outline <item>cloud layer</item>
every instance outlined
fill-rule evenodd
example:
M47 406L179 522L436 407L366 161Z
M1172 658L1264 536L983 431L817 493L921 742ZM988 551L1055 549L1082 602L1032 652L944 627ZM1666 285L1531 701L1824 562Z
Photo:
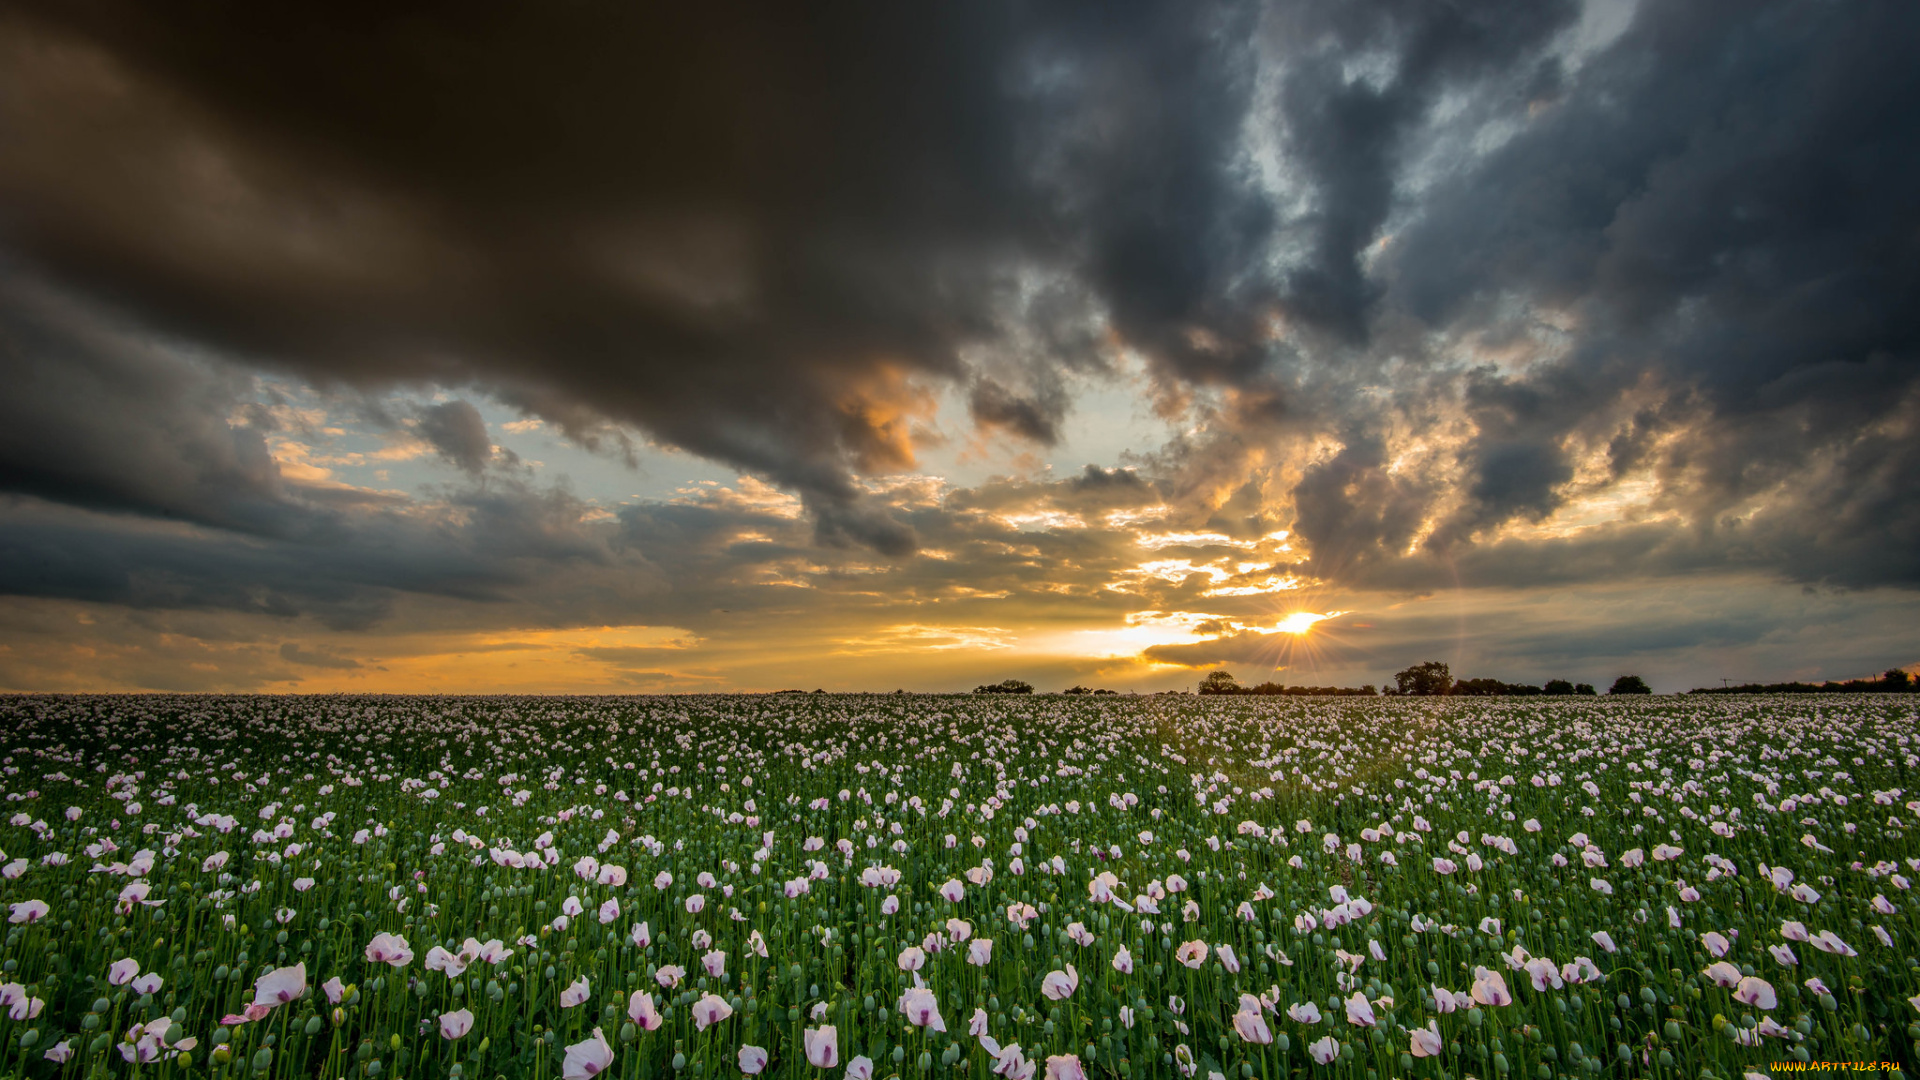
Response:
M1515 595L1737 581L1739 611L1780 613L1797 590L1878 590L1867 608L1899 610L1920 580L1920 219L1911 4L1326 1L1282 4L973 4L947 10L466 6L457 13L207 4L185 15L128 3L9 4L0 16L0 492L0 589L29 625L56 604L158 617L282 620L327 635L654 625L682 644L569 644L571 657L658 672L733 639L719 614L828 621L845 641L930 657L936 641L1033 643L1050 631L1114 635L1047 645L1147 664L1266 663L1283 608L1378 609L1452 591L1493 612ZM624 469L658 449L723 464L747 481L646 500L554 483L500 418L529 420ZM1068 477L1018 464L1064 447L1092 388L1133 388L1165 435ZM333 640L275 640L254 668L365 677L378 665ZM310 457L349 428L434 478L400 487ZM924 472L972 452L1008 462L1005 478L961 483Z

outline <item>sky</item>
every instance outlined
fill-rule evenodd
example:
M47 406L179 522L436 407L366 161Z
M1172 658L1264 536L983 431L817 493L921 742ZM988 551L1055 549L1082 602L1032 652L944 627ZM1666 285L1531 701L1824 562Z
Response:
M1349 0L910 4L137 3L132 0L0 1L0 690L643 693L797 689L945 691L1018 677L1040 688L1187 689L1221 666L1245 682L1361 686L1428 659L1512 683L1641 675L1660 692L1738 681L1856 677L1920 663L1920 73L1920 8L1905 0Z

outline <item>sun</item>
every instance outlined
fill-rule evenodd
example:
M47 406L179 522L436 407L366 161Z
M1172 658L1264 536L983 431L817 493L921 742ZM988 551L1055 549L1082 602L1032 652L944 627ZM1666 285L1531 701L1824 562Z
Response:
M1341 612L1316 613L1305 611L1296 611L1284 617L1275 627L1275 631L1304 636L1315 624L1345 613Z

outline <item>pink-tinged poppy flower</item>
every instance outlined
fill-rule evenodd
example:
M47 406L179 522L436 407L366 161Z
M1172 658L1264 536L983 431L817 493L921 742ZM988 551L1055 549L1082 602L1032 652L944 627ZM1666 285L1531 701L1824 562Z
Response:
M129 984L131 989L136 993L145 995L157 992L162 986L164 982L163 978L157 973L149 973L136 978Z
M726 951L715 950L705 953L702 957L702 966L709 976L716 977L725 975Z
M1134 961L1132 956L1125 946L1120 945L1112 961L1112 965L1115 970L1123 974L1130 975L1134 972Z
M48 903L36 899L9 904L9 922L13 924L30 924L46 917L50 909Z
M365 950L365 959L370 963L385 963L396 968L404 967L412 961L414 954L405 939L391 933L384 932L375 935Z
M656 969L655 976L656 981L665 989L675 989L684 978L686 973L684 967L677 965L663 965Z
M920 947L909 946L900 953L897 959L897 965L903 971L913 972L921 970L925 964L926 954Z
M749 1045L742 1045L737 1052L738 1067L743 1074L751 1076L760 1074L766 1066L769 1054L765 1048Z
M1809 944L1824 952L1845 957L1853 957L1858 955L1856 951L1830 930L1824 930L1807 940Z
M965 885L957 879L951 879L940 886L939 893L946 901L957 903L965 897Z
M345 987L339 977L330 977L321 987L330 1004L339 1005L345 995Z
M1256 998L1256 1008L1249 1012L1244 1006L1232 1016L1232 1021L1235 1031L1244 1042L1260 1045L1267 1045L1273 1042L1273 1034L1259 1010Z
M115 962L109 968L108 981L110 985L119 986L129 985L139 973L139 962L132 958L126 958Z
M1712 957L1719 958L1725 957L1731 948L1731 943L1729 939L1715 931L1707 931L1700 936L1701 944Z
M803 1042L805 1057L812 1066L819 1068L833 1068L839 1064L837 1034L837 1028L832 1025L824 1025L818 1028L808 1028L803 1031Z
M967 961L970 965L984 967L990 962L994 943L992 939L976 939L969 943Z
M1289 1017L1297 1023L1305 1025L1315 1025L1321 1022L1322 1016L1316 1004L1312 1002L1290 1004L1287 1011Z
M1449 1014L1462 1007L1454 992L1433 984L1431 991L1435 1005L1435 1011L1441 1014ZM1472 1004L1469 996L1467 1003Z
M1876 894L1871 902L1872 910L1884 915L1897 914L1898 908L1889 901L1881 894Z
M1043 995L1051 1000L1060 1001L1072 996L1077 989L1080 980L1076 970L1072 964L1067 964L1065 972L1057 970L1049 972L1043 979L1041 987Z
M620 905L617 898L610 898L601 904L597 913L599 922L603 925L610 924L620 918Z
M624 887L628 880L628 871L623 867L616 865L604 865L600 868L595 880L602 885L614 887Z
M613 1051L604 1036L600 1028L596 1027L591 1038L566 1047L562 1068L562 1080L590 1080L608 1070L613 1062Z
M44 1058L57 1064L63 1064L70 1060L74 1053L70 1040L63 1039L45 1052Z
M1608 931L1596 931L1590 936L1594 943L1611 955L1617 952L1617 946Z
M1046 1080L1087 1080L1081 1059L1076 1055L1068 1054L1066 1055L1050 1055L1046 1060Z
M691 1011L698 1031L703 1031L715 1024L722 1022L732 1015L733 1009L725 1000L711 993L705 993L693 1005Z
M1737 1000L1762 1010L1773 1010L1778 1004L1776 993L1770 983L1757 977L1743 977L1734 989L1732 996Z
M1739 969L1732 964L1721 960L1711 965L1702 973L1718 987L1729 988L1737 986L1743 976Z
M1575 984L1585 984L1601 981L1605 977L1590 958L1577 955L1572 961L1562 966L1562 978L1567 982Z
M673 875L669 872L663 870L657 874L653 881L653 884L657 891L664 891L673 885Z
M1028 904L1016 902L1008 905L1007 912L1008 921L1019 929L1024 931L1032 920L1036 919L1039 911Z
M1318 1064L1324 1065L1329 1064L1339 1055L1340 1046L1332 1037L1328 1036L1320 1039L1309 1045L1308 1050L1310 1057Z
M976 1008L970 1019L968 1029L969 1036L977 1038L988 1035L988 1016L984 1008Z
M874 1072L874 1062L869 1058L861 1054L850 1060L844 1075L844 1080L873 1080Z
M42 999L29 996L25 986L16 982L0 983L0 1008L4 1008L11 1019L19 1022L39 1017L45 1003Z
M688 896L684 905L686 911L691 914L696 914L704 909L706 901L705 895L696 893Z
M897 913L900 907L900 902L897 896L893 895L889 895L881 903L880 910L882 915L891 915Z
M449 978L456 978L466 971L467 962L460 954L452 953L437 944L428 950L423 965L427 970L444 972Z
M1537 991L1545 991L1549 989L1561 989L1564 984L1558 968L1551 959L1542 957L1528 959L1524 966L1533 987Z
M1782 923L1780 930L1782 936L1788 940L1806 942L1810 939L1809 932L1803 923L1789 920Z
M1790 945L1782 944L1783 945L1768 946L1768 950L1777 963L1784 967L1790 967L1797 966L1799 962L1797 957Z
M1818 996L1832 996L1832 992L1818 976L1805 980L1803 985Z
M271 1007L258 1002L254 1002L247 1005L241 1014L227 1014L221 1021L222 1025L232 1027L260 1020L270 1015L272 1011Z
M1191 940L1182 943L1176 950L1174 959L1191 969L1197 969L1204 963L1208 950L1204 942L1197 940Z
M1796 883L1791 889L1790 894L1793 899L1799 902L1809 904L1815 904L1819 902L1821 894L1804 883Z
M1110 871L1103 871L1091 880L1089 884L1089 897L1095 903L1106 903L1113 898L1112 889L1119 884L1119 878Z
M663 1024L664 1019L657 1009L650 993L634 991L630 997L627 1009L627 1016L643 1031L655 1031Z
M1497 972L1481 967L1476 967L1474 981L1471 992L1472 999L1479 1004L1491 1007L1499 1007L1511 1004L1513 999L1501 975Z
M1444 1040L1437 1027L1437 1021L1430 1021L1425 1028L1414 1028L1409 1031L1411 1055L1416 1058L1434 1057L1439 1055L1444 1047Z
M287 1004L299 998L307 990L307 975L304 961L293 966L277 968L259 977L255 984L255 1003L264 1003L271 1007Z
M1451 875L1457 872L1459 866L1450 859L1435 856L1432 860L1432 865L1435 872L1442 875Z
M937 1001L931 990L923 987L910 987L904 991L897 1003L899 1012L913 1025L939 1032L946 1032L946 1026L939 1012Z
M441 1014L439 1018L439 1030L443 1039L451 1041L460 1039L471 1031L475 1019L471 1010L461 1009Z
M630 934L630 940L635 947L643 949L651 945L652 940L650 927L648 922L641 922L634 925Z
M589 980L586 976L582 976L562 990L559 996L559 1002L562 1008L571 1008L585 1003L591 996Z
M1215 948L1216 957L1229 974L1239 974L1242 965L1229 944L1222 944Z
M1357 1026L1370 1028L1376 1026L1377 1020L1370 1003L1362 993L1356 991L1344 1004L1347 1019L1349 1023Z
M1680 887L1678 894L1679 899L1683 902L1690 903L1699 901L1703 895L1696 889L1690 885Z

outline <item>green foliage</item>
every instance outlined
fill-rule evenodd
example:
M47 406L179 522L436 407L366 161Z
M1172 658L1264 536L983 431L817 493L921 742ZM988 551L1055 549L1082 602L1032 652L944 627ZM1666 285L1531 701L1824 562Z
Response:
M835 1077L857 1054L884 1076L979 1080L994 1064L967 1030L976 1012L999 1045L1019 1044L1037 1070L1071 1057L1091 1076L1175 1077L1187 1062L1229 1076L1441 1075L1595 1075L1660 1060L1660 1076L1740 1076L1803 1051L1816 1060L1897 1060L1906 1050L1920 933L1909 892L1916 697L1509 699L1100 698L794 694L780 697L567 698L2 698L0 909L12 915L0 957L16 1019L0 1012L10 1071L32 1077L135 1075L122 1051L153 1055L138 1075L218 1078L561 1077L602 1031L610 1076L736 1077L742 1047L764 1048L768 1077ZM944 1035L904 1019L917 977L943 1014ZM804 1034L834 1026L840 1067L808 1066ZM412 954L389 963L367 952L380 934ZM1417 1031L1433 1031L1442 1057L1416 1057ZM1076 976L1064 997L1041 989L1070 965ZM440 1024L465 1012L472 1029L445 1039ZM660 1025L628 1012L648 993ZM1376 1026L1347 1021L1357 994ZM273 995L298 970L304 992Z

